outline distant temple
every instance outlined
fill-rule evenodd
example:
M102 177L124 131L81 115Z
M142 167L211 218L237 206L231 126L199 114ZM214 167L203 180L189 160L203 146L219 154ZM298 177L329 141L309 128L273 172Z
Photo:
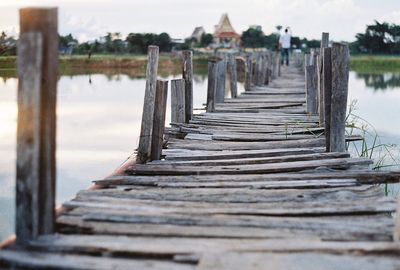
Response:
M240 43L240 35L236 32L232 26L228 16L228 14L223 14L218 25L215 26L215 30L213 35L214 37L214 42L216 46L220 47L231 48L235 48L239 47Z
M194 39L198 42L202 41L201 40L202 35L206 33L204 28L201 25L200 27L196 27L193 32L191 36L189 37L193 39Z

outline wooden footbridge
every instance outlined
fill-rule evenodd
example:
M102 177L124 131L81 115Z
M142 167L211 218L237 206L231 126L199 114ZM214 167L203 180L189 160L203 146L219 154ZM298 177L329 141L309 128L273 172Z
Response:
M379 184L399 182L400 173L370 170L371 159L351 157L346 151L346 141L357 139L345 136L344 130L347 94L348 58L347 45L334 43L329 49L325 33L320 49L305 58L296 56L291 66L279 67L276 53L266 52L239 57L212 58L208 65L208 94L206 112L192 115L192 52L183 53L183 79L171 81L172 127L164 129L168 81L157 81L158 48L150 46L142 130L137 156L132 157L115 175L96 181L93 188L79 192L73 200L65 202L54 218L54 211L46 211L49 205L54 208L54 179L44 180L34 171L47 154L42 151L37 136L53 136L39 132L39 122L29 115L48 104L35 104L35 89L41 89L46 98L52 87L27 83L41 77L52 60L35 49L48 42L48 34L26 33L21 26L20 62L20 69L31 70L32 77L20 72L19 103L21 116L33 121L33 127L19 127L18 148L17 203L17 240L0 249L0 267L15 269L272 269L400 269L400 220L395 208L400 206L393 197L385 197ZM246 92L237 94L237 65L244 68ZM231 98L224 98L225 75L229 80ZM34 13L54 14L54 10L33 10L25 12ZM30 57L33 49L41 57ZM35 31L42 33L43 28L38 27ZM27 86L31 87L31 94L27 93Z

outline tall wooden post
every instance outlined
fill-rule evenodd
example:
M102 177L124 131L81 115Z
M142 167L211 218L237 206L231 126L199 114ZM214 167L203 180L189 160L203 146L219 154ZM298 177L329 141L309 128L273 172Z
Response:
M252 69L253 65L252 61L252 57L248 55L246 58L245 69L245 90L248 91L251 89L252 77Z
M235 56L232 54L228 54L228 62L227 69L229 74L230 86L231 96L232 98L236 98L237 96L237 68Z
M306 86L305 84L306 90L306 102L307 112L310 114L316 114L317 112L317 84L316 67L313 65L307 65L305 74L306 80Z
M171 80L171 122L176 123L185 123L185 106L186 108L185 99L185 81L182 79Z
M207 98L207 102L206 111L209 112L214 112L215 110L215 98L217 83L217 69L218 59L216 58L210 58L208 64L208 79Z
M148 46L148 60L146 72L146 85L142 117L140 138L139 139L139 146L138 146L136 162L139 164L147 163L145 162L150 158L151 148L151 142L153 125L155 101L156 89L157 73L159 57L159 48L156 46Z
M318 92L317 90L318 95L319 107L318 105L319 113L319 122L320 126L323 126L325 122L324 96L323 85L323 54L323 49L328 47L329 45L329 33L322 33L321 45L320 50L320 55L318 61L318 70L317 68L318 74Z
M396 242L400 242L400 198L397 199L397 204L396 215L394 228L393 233L393 240Z
M330 141L331 109L332 81L332 77L331 54L331 48L323 48L322 52L323 66L322 80L323 84L322 86L324 102L324 113L325 117L324 118L325 135L326 141L326 151L329 152L330 150Z
M192 119L193 111L193 70L192 51L186 50L188 51L183 51L183 78L185 81L185 119L186 123L190 123L188 122Z
M226 61L225 57L217 63L217 72L216 87L215 102L218 103L223 103L224 101L225 94L225 90L226 76L225 78L226 72Z
M17 243L24 245L39 235L54 233L55 208L56 166L56 109L57 87L58 55L58 10L54 8L25 8L20 10L20 38L18 46L18 114L17 137L16 200L16 229Z
M330 139L330 152L346 152L345 135L345 127L347 103L349 71L349 50L347 45L339 43L334 43L331 50L332 72L332 84L331 107Z
M166 111L168 91L168 81L161 80L157 80L155 101L155 105L153 121L153 127L151 149L151 160L160 160L162 152L163 142L163 138L165 125ZM182 79L182 86L184 83Z

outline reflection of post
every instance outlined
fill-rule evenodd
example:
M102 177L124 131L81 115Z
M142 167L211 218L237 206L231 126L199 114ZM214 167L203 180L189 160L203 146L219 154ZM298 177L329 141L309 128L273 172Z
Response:
M192 119L193 111L193 70L192 55L192 51L183 51L183 78L185 81L185 117L186 123L190 123L188 122Z
M334 43L331 50L332 72L332 87L331 110L330 137L330 152L346 152L345 135L345 127L347 103L349 70L349 51L347 45L339 43Z
M154 115L153 124L152 141L151 146L151 160L160 160L162 152L163 143L163 139L165 124L165 120L167 101L168 85L168 81L158 80L157 81L155 101ZM182 79L182 87L184 83Z
M209 58L208 67L208 79L207 98L206 112L211 112L215 111L215 100L217 77L217 67L218 59L214 58L210 59Z
M16 221L16 227L17 243L24 245L39 235L54 233L56 169L56 160L55 156L56 144L56 105L58 58L58 33L57 29L58 21L57 8L26 8L20 10L20 36L18 52L18 75L19 79L18 92L18 119L17 142Z
M171 122L174 123L185 123L185 105L186 107L185 100L185 81L182 79L175 79L177 80L172 80L171 85Z
M136 163L142 164L146 162L150 157L151 145L151 140L153 125L154 110L154 106L156 90L157 72L159 56L159 48L156 46L148 46L148 60L146 74L146 85L142 117L140 138L139 139L139 144L137 152L137 156Z

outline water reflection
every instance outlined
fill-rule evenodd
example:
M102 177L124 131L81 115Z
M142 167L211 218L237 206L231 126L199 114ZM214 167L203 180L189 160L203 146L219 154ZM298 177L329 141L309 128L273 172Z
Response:
M389 72L391 73L383 73L371 74L357 73L356 75L358 79L362 79L364 82L366 87L374 89L376 91L384 91L390 89L390 90L399 89L400 87L400 71L399 73L395 73Z

